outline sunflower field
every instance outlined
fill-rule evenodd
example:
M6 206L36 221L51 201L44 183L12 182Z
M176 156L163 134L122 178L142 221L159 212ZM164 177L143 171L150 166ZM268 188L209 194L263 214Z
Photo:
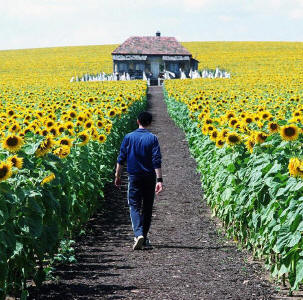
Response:
M169 114L186 133L191 152L197 162L205 195L213 213L221 219L229 235L242 245L252 250L255 257L264 259L273 276L281 279L285 284L287 279L291 290L297 289L303 280L303 121L303 43L267 43L184 43L187 48L197 55L201 67L213 69L218 65L231 73L231 79L203 79L166 81L164 91Z
M111 181L120 144L124 135L136 126L136 115L146 107L146 83L141 81L89 83L69 83L70 77L76 72L87 71L79 61L79 50L83 51L86 61L92 62L88 70L98 70L100 64L95 65L93 61L99 59L105 67L108 63L105 58L110 57L110 52L106 47L100 53L87 48L76 47L69 53L63 48L9 51L0 51L0 61L5 61L1 75L0 96L0 278L0 300L9 294L21 295L24 300L27 294L26 288L29 280L33 280L37 286L45 280L49 263L60 250L60 241L72 238L75 232L79 232L82 226L102 203L103 189L106 183ZM31 54L30 64L26 58Z

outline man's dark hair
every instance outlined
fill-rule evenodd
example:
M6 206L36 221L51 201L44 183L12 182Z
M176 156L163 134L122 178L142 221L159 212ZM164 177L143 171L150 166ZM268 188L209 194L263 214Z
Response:
M148 112L144 111L139 114L137 120L138 118L139 123L144 127L145 127L151 124L152 120L152 115Z

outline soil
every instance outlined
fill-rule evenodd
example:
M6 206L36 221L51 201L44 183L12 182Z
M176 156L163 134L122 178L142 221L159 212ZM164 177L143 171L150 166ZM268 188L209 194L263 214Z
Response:
M198 299L278 299L273 284L266 280L266 274L259 263L252 261L250 256L244 251L240 251L235 243L227 240L220 234L203 197L199 174L196 173L196 163L190 156L184 133L174 125L173 121L168 117L161 87L150 87L149 92L149 111L153 114L154 120L150 130L158 136L163 158L164 190L155 201L152 225L149 236L154 249L132 251L133 237L126 198L127 184L127 173L123 175L123 183L120 190L110 183L106 188L104 208L95 215L86 226L86 235L78 238L75 248L77 263L58 267L55 273L57 281L45 282L40 289L31 288L29 299L155 299L159 300Z

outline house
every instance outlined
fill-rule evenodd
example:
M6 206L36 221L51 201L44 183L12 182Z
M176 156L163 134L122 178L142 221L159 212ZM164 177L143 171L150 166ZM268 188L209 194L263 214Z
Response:
M113 71L121 75L124 73L129 73L131 79L143 79L143 72L152 80L156 80L164 75L164 71L168 71L174 73L176 78L180 78L180 69L188 76L191 68L193 72L198 69L198 61L192 57L192 54L173 37L162 37L159 31L158 31L155 36L147 36L141 37L135 36L129 38L112 52L113 64Z

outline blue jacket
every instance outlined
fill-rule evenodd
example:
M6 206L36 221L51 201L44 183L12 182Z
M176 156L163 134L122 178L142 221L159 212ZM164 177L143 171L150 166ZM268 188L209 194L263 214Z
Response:
M124 164L127 160L127 172L131 175L141 175L155 173L155 169L161 168L161 155L160 148L157 137L146 129L140 129L140 128L126 135L123 140L121 145L119 157L118 156L117 162L120 164Z

